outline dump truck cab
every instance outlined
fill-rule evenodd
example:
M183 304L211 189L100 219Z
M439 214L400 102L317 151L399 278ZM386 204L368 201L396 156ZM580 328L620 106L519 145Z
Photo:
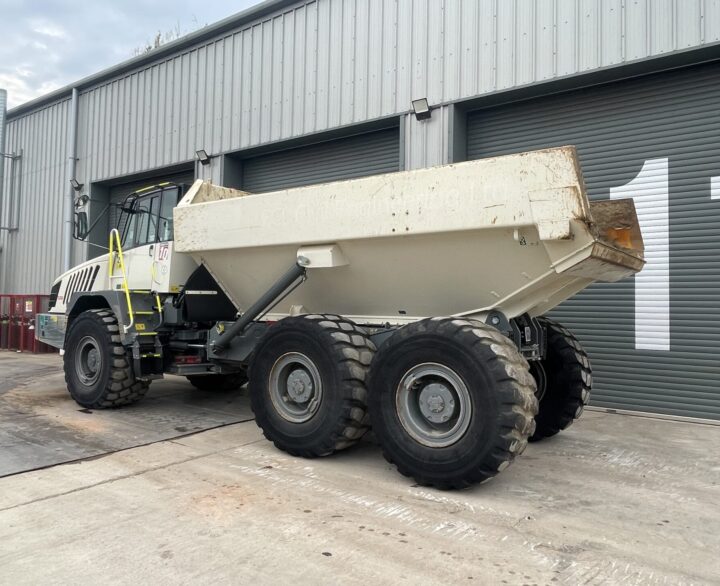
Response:
M108 253L87 261L62 274L52 285L49 313L38 315L37 337L65 352L67 345L67 335L75 319L89 311L109 311L117 321L119 341L126 347L135 348L133 366L139 378L151 379L161 377L164 371L164 362L158 359L160 343L155 340L163 326L162 303L167 301L170 308L198 266L190 256L173 253L173 209L190 186L170 183L163 183L143 188L128 195L121 205L117 225L109 235ZM84 211L75 214L75 234L77 239L84 240L89 232Z
M197 264L186 256L173 256L173 209L190 186L171 183L162 183L144 188L129 194L120 206L120 212L116 226L123 255L128 286L133 289L143 289L166 293L177 293ZM73 295L122 288L120 283L110 284L108 278L109 255L103 254L74 267L58 277L52 285L50 298L51 314L64 314ZM75 235L77 240L85 240L90 232L85 211L78 211L75 215Z

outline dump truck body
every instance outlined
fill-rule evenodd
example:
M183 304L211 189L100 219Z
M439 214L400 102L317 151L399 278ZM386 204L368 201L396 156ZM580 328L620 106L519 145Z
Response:
M524 314L541 315L595 281L616 281L642 268L642 241L630 201L609 202L611 209L624 211L609 218L607 203L588 204L573 148L563 148L253 195L222 190L198 181L175 209L175 247L206 266L241 310L253 301L304 247L327 248L333 268L313 271L312 277L274 309L267 319L278 319L291 313L292 307L337 313L361 323L400 324L435 315L463 315L483 319L490 310L500 310L510 318Z

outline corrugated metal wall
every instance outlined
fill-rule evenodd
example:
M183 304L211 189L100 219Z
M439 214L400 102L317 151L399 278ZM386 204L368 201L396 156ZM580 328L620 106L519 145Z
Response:
M42 109L31 116L26 116L7 125L6 151L23 155L15 161L6 160L3 204L3 223L11 222L11 208L19 230L4 233L0 272L0 291L7 293L44 293L62 268L63 197L68 185L66 163L68 135L69 99ZM74 261L80 262L78 250Z
M242 160L242 189L255 193L264 192L325 182L396 171L400 168L400 145L398 128L391 128L287 150Z
M3 214L3 190L6 161L5 145L6 123L7 101L7 95L6 90L0 88L0 154L2 154L0 157L0 226L5 226ZM4 243L4 237L3 230L0 228L0 253ZM2 259L0 256L0 263L2 263ZM0 275L2 270L0 266Z
M589 351L594 367L594 405L720 419L720 108L720 63L706 65L476 112L468 116L468 154L471 159L567 144L576 144L591 199L634 197L645 241L647 265L637 277L619 283L593 285L552 312L553 316L576 332Z
M720 40L720 2L704 0L592 0L320 0L308 2L142 70L81 93L80 171L87 182L142 171L192 159L198 147L214 153L236 150L407 111L413 98L426 96L434 104L577 73ZM443 161L432 158L438 144L426 140L432 165Z
M200 147L214 154L230 152L381 117L406 113L413 98L426 96L433 105L720 41L720 2L714 0L340 0L318 0L298 3L235 31L185 49L172 56L95 86L80 88L77 178L85 185L190 161ZM34 266L40 257L38 272L12 271L0 289L45 292L49 277L60 270L61 199L66 184L64 138L67 133L67 102L12 117L8 131L8 150L24 149L23 172L34 174L23 182L22 202L38 202L33 217L24 219L24 234L15 235L11 261L18 266ZM422 124L406 115L405 134L406 168L447 163L449 127L446 107ZM216 178L213 168L201 170Z

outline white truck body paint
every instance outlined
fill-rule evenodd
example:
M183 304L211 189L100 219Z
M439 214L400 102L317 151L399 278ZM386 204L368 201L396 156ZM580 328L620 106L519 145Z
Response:
M198 267L192 256L174 253L174 241L150 244L124 250L123 253L129 289L151 290L160 293L178 293L192 272ZM70 295L74 292L103 291L122 288L122 279L113 279L111 284L108 274L109 258L106 254L85 262L58 277L55 282L62 281L55 307L51 308L50 313L65 314ZM121 275L120 267L116 265L115 275ZM97 266L97 273L93 281L91 277ZM88 278L83 277L87 274Z
M203 262L241 310L256 300L295 260L303 247L326 245L342 254L342 265L309 271L307 281L279 304L265 319L277 319L290 314L292 306L302 306L311 312L338 313L361 323L404 323L433 315L471 315L481 317L491 309L499 309L511 318L522 314L541 315L596 280L616 281L642 269L642 240L632 202L600 202L589 205L574 147L566 147L252 195L197 181L175 209L175 251L191 255L197 263Z

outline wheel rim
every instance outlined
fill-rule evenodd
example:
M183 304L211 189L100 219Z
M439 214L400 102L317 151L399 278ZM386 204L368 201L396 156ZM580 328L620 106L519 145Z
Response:
M446 366L435 363L424 363L415 366L406 372L398 384L396 395L396 409L401 423L406 432L417 441L426 446L437 448L453 445L461 439L468 429L472 413L472 404L468 388L458 374Z
M313 361L303 354L295 352L283 354L274 364L269 374L269 389L272 402L279 415L288 421L295 423L302 423L309 420L317 413L322 399L323 391L321 379L319 372Z
M80 340L75 357L75 364L76 372L81 383L86 386L91 386L96 383L100 375L102 368L102 355L97 341L92 336L86 336Z

